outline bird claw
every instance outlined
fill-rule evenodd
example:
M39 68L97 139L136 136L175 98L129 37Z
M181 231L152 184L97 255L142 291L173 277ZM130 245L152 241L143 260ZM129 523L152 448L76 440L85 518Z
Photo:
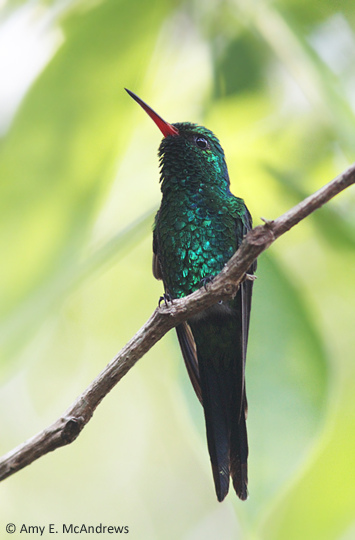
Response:
M210 275L203 278L200 282L200 288L203 287L204 287L207 292L207 285L213 281L214 278L215 277Z
M257 276L253 274L248 274L247 272L244 276L243 281L252 281L252 282L256 280L257 278Z
M158 307L160 307L162 302L164 301L166 307L167 307L169 303L173 303L173 299L171 297L168 293L165 293L161 296L160 297L158 303Z

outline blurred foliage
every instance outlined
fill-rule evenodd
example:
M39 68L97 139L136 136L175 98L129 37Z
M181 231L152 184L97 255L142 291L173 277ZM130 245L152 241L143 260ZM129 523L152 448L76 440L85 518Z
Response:
M47 17L45 32L59 31L58 49L27 92L8 130L0 141L0 299L1 450L3 454L57 418L151 314L163 289L151 276L151 224L160 199L156 152L160 138L158 130L122 90L130 87L169 121L196 121L215 131L225 149L234 193L245 199L257 225L261 216L274 218L343 171L354 159L355 125L355 10L350 2L278 0L273 2L234 0L200 2L123 0L26 2L7 0L0 21L0 34L10 16L14 22L24 8L32 10L33 26L44 13ZM247 370L250 452L250 499L242 504L232 493L221 506L216 502L205 440L202 412L189 383L174 334L170 333L129 373L101 405L76 443L45 457L4 482L0 489L1 523L75 523L128 525L133 539L186 539L349 540L355 537L355 371L354 367L355 259L355 191L351 188L280 239L260 260L254 297Z

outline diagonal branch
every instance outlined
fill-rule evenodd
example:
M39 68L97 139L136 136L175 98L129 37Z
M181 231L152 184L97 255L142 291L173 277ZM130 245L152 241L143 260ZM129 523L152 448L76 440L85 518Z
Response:
M65 412L61 417L48 427L11 451L0 459L0 480L4 479L26 466L47 453L74 441L91 418L96 408L102 400L144 354L171 329L190 317L223 299L233 297L237 292L239 285L248 269L255 259L279 237L313 212L349 186L355 183L355 164L354 164L332 181L275 220L271 221L265 220L265 225L256 227L247 234L241 246L206 290L202 288L188 296L157 308L146 323Z

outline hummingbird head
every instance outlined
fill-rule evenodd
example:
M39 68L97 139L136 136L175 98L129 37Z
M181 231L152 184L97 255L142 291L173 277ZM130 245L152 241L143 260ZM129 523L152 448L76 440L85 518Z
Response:
M228 192L230 183L224 153L219 141L213 132L202 126L188 122L170 124L164 120L150 107L134 93L126 89L129 94L147 113L160 129L164 136L159 148L158 154L160 158L162 190L163 192L174 187L180 189L184 187L194 190L203 186L213 185Z

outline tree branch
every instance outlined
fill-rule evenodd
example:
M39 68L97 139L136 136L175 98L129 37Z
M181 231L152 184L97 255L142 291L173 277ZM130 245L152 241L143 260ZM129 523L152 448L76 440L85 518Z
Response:
M355 183L355 163L343 173L316 192L275 220L265 220L265 225L256 227L247 234L241 246L218 275L208 286L207 290L203 287L188 296L157 308L146 323L66 411L61 417L48 427L4 456L0 460L0 480L4 479L26 466L47 453L74 441L91 418L96 408L102 400L144 354L171 329L190 317L221 300L233 297L236 293L240 283L253 261L279 237L313 212L349 186Z

